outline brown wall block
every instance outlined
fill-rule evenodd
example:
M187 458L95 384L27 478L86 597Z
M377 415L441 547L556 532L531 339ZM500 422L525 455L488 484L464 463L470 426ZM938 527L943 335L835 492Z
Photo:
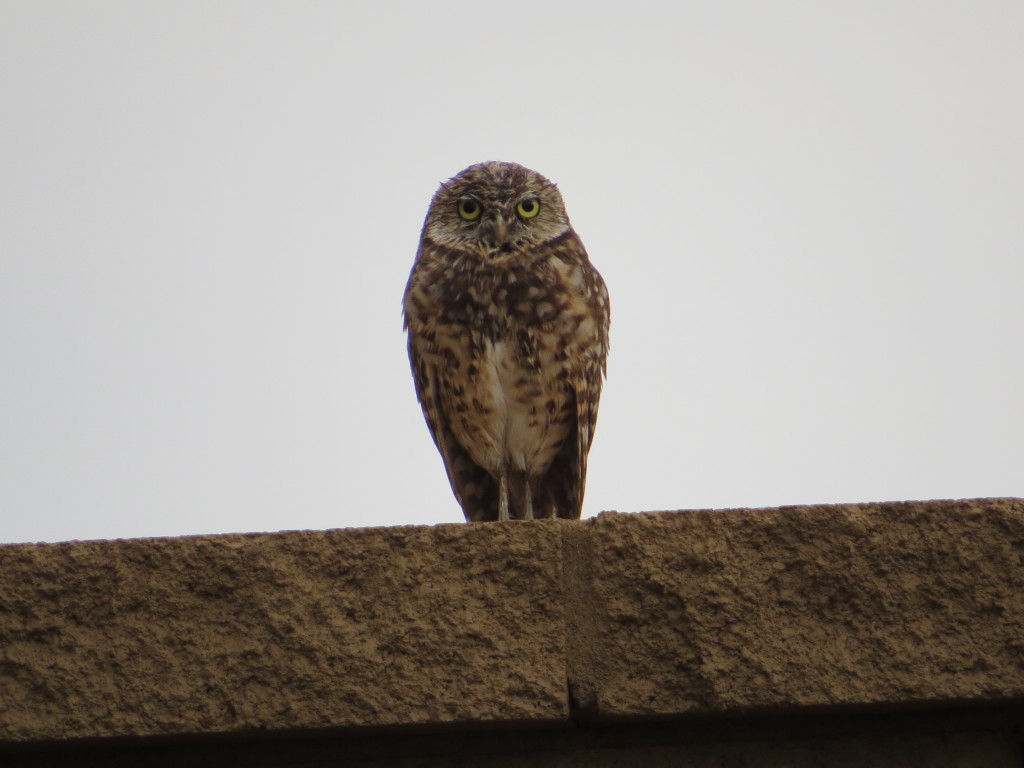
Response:
M603 653L593 675L598 681L597 709L604 715L657 715L782 707L1002 699L1024 696L1024 501L1007 499L741 510L602 515L593 522L594 592L604 608Z
M564 622L560 580L560 538L550 526L448 526L406 527L0 547L0 740L212 732L303 727L561 719L566 718Z

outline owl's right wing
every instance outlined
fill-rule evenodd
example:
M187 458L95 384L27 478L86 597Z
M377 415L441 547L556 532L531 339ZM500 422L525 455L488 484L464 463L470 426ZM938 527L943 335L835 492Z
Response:
M498 499L498 485L496 480L484 469L472 461L468 453L455 438L439 396L438 370L419 349L419 342L414 330L410 327L408 348L416 392L432 438L441 455L452 490L462 509L468 522L477 522L497 519Z

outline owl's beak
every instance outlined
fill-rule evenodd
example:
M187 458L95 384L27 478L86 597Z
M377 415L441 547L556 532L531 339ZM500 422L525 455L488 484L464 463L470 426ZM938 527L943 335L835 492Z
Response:
M494 241L495 247L500 247L506 243L506 241L508 230L508 223L501 215L495 217L494 222Z

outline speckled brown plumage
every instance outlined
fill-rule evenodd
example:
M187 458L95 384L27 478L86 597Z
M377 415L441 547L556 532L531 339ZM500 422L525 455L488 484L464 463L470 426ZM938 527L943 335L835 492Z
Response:
M471 166L441 186L432 200L404 298L405 323L415 386L431 434L442 456L453 491L469 521L554 517L579 518L608 347L609 307L607 289L570 224L557 188L541 175L513 163L489 162Z

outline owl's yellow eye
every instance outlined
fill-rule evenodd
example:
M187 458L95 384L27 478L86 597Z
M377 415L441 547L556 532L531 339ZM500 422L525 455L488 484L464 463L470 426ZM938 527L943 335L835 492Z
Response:
M461 218L465 220L470 221L477 219L480 215L481 211L481 206L477 201L470 199L465 200L460 200L458 204L458 212Z
M538 199L532 198L521 201L517 206L517 211L520 216L526 219L533 218L539 213L540 207L540 203Z

